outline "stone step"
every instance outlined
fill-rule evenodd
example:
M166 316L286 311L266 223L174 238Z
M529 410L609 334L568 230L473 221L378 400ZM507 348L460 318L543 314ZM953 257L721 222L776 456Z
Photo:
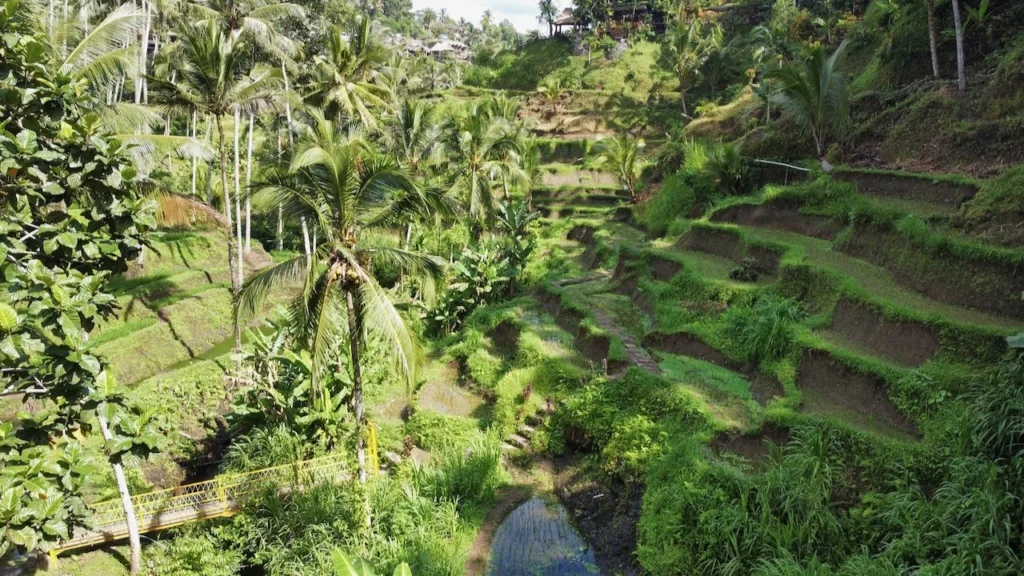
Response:
M529 425L535 428L540 426L544 424L544 419L543 412L538 411L538 414L530 415L525 418L525 422Z
M505 439L510 443L515 446L521 449L525 449L529 447L529 440L517 434L511 434Z
M512 452L519 451L520 449L506 442L502 442L502 450L505 452Z
M518 427L518 434L526 438L531 439L535 433L535 428L527 424L524 424Z

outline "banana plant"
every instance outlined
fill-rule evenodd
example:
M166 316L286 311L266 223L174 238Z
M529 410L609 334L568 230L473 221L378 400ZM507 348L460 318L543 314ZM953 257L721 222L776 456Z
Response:
M334 576L378 576L372 565L365 561L360 559L353 560L339 549L332 550L332 558L334 569ZM408 564L403 562L394 569L393 576L412 576L412 571Z

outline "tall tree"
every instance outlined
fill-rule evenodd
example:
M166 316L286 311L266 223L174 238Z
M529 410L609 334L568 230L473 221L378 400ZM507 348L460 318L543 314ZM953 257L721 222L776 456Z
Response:
M956 46L958 85L960 92L966 92L967 84L965 69L965 57L964 50L963 33L960 10L959 0L952 0Z
M224 32L242 36L256 46L279 59L292 57L297 50L294 42L285 35L278 32L278 28L287 18L302 18L305 13L303 8L297 4L267 0L202 0L189 4L189 10L193 16L196 25L204 25L209 22L215 22Z
M701 68L707 60L711 52L721 40L721 29L716 26L703 24L700 20L695 19L687 25L681 19L675 23L667 33L666 46L663 50L663 55L667 57L670 66L678 78L682 114L688 115L685 97L693 79L699 74Z
M235 266L240 266L241 252L235 255L231 239L232 222L230 189L228 182L228 160L224 118L238 110L240 114L255 114L279 105L274 97L283 85L280 71L272 67L257 67L250 76L238 75L240 52L244 50L237 33L225 33L221 27L212 22L204 26L182 26L175 56L184 64L175 81L151 78L155 101L159 109L169 114L186 114L197 109L201 115L213 118L219 137L220 165L221 181L228 232L228 260L234 295L241 289ZM241 330L236 330L236 346L241 347Z
M316 67L313 80L309 87L309 100L315 105L322 107L329 117L336 120L344 118L351 122L357 120L367 127L376 126L377 120L373 110L388 107L388 91L385 85L377 80L377 72L386 64L387 52L383 46L372 37L371 19L364 15L360 20L356 29L349 39L342 28L336 26L330 34L326 53L315 58Z
M819 157L824 156L827 144L832 137L842 134L848 127L850 122L848 85L843 71L849 42L844 41L829 57L821 46L810 48L799 65L793 65L769 72L766 77L778 81L780 87L771 99L775 104L793 114L797 121L810 133Z
M934 0L925 0L925 4L927 15L929 42L933 74L936 79L940 78L940 72L937 45L937 33L934 12Z
M543 24L547 24L549 28L549 37L553 36L553 30L554 22L557 16L557 7L555 4L554 0L539 0L539 8L538 23Z
M444 140L453 178L452 193L463 202L473 225L474 233L478 234L483 226L492 223L497 206L493 188L497 182L493 176L507 172L507 163L515 158L522 144L519 132L507 120L490 116L482 105L478 104L448 120L444 128Z
M314 221L325 238L312 255L312 264L307 266L301 255L251 276L235 303L235 322L239 327L259 310L272 287L304 277L304 287L292 306L291 323L311 354L313 395L320 395L324 373L337 367L346 344L352 383L352 404L357 424L357 457L360 481L366 481L362 366L361 355L370 340L381 341L411 385L414 379L417 357L416 339L393 304L390 293L379 284L373 272L373 262L393 264L407 273L423 274L432 279L440 276L444 263L438 257L371 244L372 232L387 231L397 220L426 212L429 202L394 157L378 152L362 140L348 138L336 123L314 113L315 127L304 137L292 162L256 186L255 206L260 210L281 205L289 216Z
M0 296L0 395L38 400L38 410L13 422L0 422L0 557L14 549L25 554L70 538L87 518L84 484L93 471L81 439L91 433L93 420L100 424L105 459L115 478L129 533L132 574L141 569L140 535L124 470L125 461L155 449L160 430L154 429L151 415L130 408L102 360L89 345L88 332L117 308L114 296L106 292L108 277L126 271L128 263L138 257L146 234L156 226L154 203L142 195L126 145L105 131L91 109L98 105L88 90L86 77L76 77L63 66L46 66L46 49L27 23L29 10L15 1L0 5L0 29L4 29L4 42L0 44L4 105L0 108L0 216L4 224L0 233L0 274L4 279Z
M636 203L636 186L640 178L641 170L639 155L645 145L643 140L630 138L627 134L621 134L614 138L600 142L600 162L615 174L621 185L628 191L631 202Z

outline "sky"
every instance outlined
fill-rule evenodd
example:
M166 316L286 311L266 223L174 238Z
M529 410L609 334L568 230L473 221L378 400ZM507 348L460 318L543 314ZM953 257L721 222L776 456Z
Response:
M438 12L445 8L454 20L458 21L461 17L471 21L478 26L483 12L488 9L492 10L494 23L499 23L506 18L511 21L518 31L522 33L540 29L537 19L538 13L538 4L536 0L413 0L413 11L431 8ZM571 5L571 0L555 0L560 9Z

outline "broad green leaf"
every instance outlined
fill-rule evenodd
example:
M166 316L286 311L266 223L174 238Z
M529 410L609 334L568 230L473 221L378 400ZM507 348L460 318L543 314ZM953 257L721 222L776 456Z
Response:
M408 564L403 562L403 563L396 567L393 573L393 576L412 576L412 571Z
M22 153L31 154L38 150L38 142L36 132L29 130L23 130L15 136L15 142L19 149Z
M117 386L116 380L112 373L104 370L96 376L94 382L95 390L100 396L105 398L111 396L116 392Z
M18 327L18 316L16 310L6 303L0 303L0 331L6 332L10 332Z

